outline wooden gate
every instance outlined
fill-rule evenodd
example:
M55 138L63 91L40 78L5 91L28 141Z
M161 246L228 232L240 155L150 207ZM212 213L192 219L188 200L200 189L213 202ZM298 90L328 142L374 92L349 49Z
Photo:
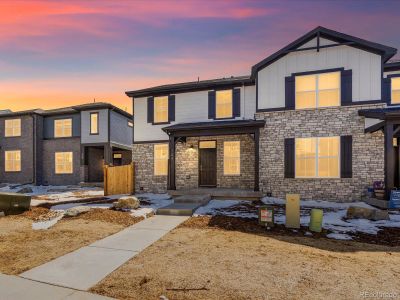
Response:
M134 194L135 192L134 164L133 161L130 165L116 166L104 166L104 195L107 196L111 195L128 194Z

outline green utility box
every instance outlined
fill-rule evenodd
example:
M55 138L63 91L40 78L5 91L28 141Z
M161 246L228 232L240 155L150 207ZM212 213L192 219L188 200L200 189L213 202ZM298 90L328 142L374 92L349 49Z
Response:
M263 206L259 208L259 224L266 227L273 227L274 225L274 208L272 207L267 206Z
M22 212L30 209L31 197L26 195L15 193L0 193L0 211L4 211L5 215L16 214L22 213Z
M309 229L314 232L321 232L322 230L323 214L323 210L321 209L312 209L311 212L310 220Z

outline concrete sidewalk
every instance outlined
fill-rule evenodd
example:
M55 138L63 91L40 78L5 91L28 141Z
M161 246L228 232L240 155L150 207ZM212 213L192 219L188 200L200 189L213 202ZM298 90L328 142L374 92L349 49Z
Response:
M38 282L16 276L12 276L0 274L0 300L29 300L33 299L50 300L59 300L64 299L71 300L75 299L86 300L100 300L113 299L107 297L67 288L52 285Z
M157 215L138 223L119 232L96 242L86 247L81 248L21 274L20 276L28 279L70 288L81 290L87 290L130 259L162 237L188 218L180 216L163 216Z

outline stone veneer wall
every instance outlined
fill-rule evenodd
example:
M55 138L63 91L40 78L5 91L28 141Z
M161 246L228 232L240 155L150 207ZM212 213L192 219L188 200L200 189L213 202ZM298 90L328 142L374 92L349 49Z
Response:
M231 136L218 136L195 138L188 138L186 143L177 143L176 148L176 189L198 188L198 140L217 140L217 187L252 189L254 188L254 141L249 135L233 135ZM154 176L154 147L155 143L146 143L142 144L133 144L133 160L135 163L135 187L138 192L165 192L167 189L167 176ZM241 174L227 176L223 175L223 141L241 141ZM194 148L189 148L191 144Z
M199 179L198 174L198 166L199 140L215 140L217 143L217 187L228 188L254 189L254 140L248 135L232 135L230 136L217 136L194 138L188 138L186 143L178 143L176 151L176 188L180 189L197 188ZM223 145L224 141L240 141L241 163L241 175L223 175ZM191 144L194 148L189 148Z
M358 110L363 109L382 107L383 105L352 106L294 111L264 112L256 114L256 119L266 119L265 128L260 131L260 190L264 192L271 192L274 197L285 197L285 193L300 193L302 199L317 199L343 201L362 200L365 196L367 186L371 186L374 180L384 180L384 135L380 132L369 134L364 134L364 117L358 116ZM306 179L284 178L284 138L338 136L344 135L353 135L353 178L325 179Z
M145 192L149 192L158 193L166 192L167 188L167 176L154 176L154 145L157 143L144 143L142 144L133 144L133 161L135 164L135 189L137 193ZM167 144L169 142L163 142Z

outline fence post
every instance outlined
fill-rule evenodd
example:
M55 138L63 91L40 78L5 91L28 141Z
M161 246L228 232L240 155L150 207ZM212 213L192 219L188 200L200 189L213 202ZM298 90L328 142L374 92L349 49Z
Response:
M131 188L131 193L132 195L135 194L135 167L134 162L131 162L131 182L130 180Z
M103 166L104 174L104 196L108 196L108 173L107 175L108 170L108 166L106 165Z

